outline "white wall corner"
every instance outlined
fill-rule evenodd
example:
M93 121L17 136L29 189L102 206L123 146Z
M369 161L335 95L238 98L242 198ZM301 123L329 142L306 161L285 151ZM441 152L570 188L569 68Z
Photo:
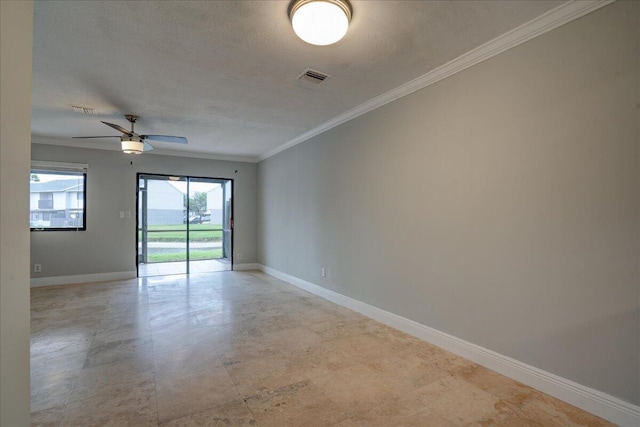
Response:
M54 286L70 284L86 283L134 279L138 276L136 271L126 271L124 272L113 272L81 275L63 276L36 278L31 278L30 285L32 287Z
M261 264L257 264L263 272L330 301L364 315L382 323L433 344L552 396L623 427L640 427L640 407L599 391L529 365L514 359L403 317L343 295Z

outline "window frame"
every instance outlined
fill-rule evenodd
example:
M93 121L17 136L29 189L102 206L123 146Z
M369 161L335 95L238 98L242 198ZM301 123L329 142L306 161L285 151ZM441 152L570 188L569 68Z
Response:
M45 174L47 173L63 175L68 174L67 176L75 175L82 178L82 191L83 197L81 201L77 199L78 191L76 194L76 200L82 203L82 226L68 227L37 227L31 226L31 207L29 216L30 224L30 232L53 231L86 231L87 227L87 194L88 164L65 163L44 161L31 161L30 176L35 173ZM75 208L71 210L78 210L81 208ZM52 191L52 202L54 198ZM49 213L51 218L51 211Z

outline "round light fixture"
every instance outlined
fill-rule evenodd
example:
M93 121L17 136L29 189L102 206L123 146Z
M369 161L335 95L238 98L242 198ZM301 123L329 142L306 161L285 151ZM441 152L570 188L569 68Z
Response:
M290 4L289 13L293 28L296 34L303 40L308 43L316 45L329 45L338 41L343 38L347 31L352 14L352 9L348 0L295 0Z
M130 137L121 137L121 147L123 152L127 154L142 154L144 147L144 143L139 140L130 139Z

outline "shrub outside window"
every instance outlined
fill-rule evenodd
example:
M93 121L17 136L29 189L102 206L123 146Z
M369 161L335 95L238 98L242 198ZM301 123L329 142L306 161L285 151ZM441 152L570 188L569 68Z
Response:
M32 161L30 180L30 227L31 231L74 230L86 230L86 187L87 165L64 163Z

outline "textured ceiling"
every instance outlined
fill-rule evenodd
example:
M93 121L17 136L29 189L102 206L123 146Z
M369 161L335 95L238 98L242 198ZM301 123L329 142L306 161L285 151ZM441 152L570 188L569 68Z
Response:
M33 139L96 148L118 149L118 139L70 140L71 136L118 135L98 120L113 122L129 128L122 114L131 113L142 116L135 129L141 133L187 136L189 145L153 143L157 150L178 150L218 157L255 159L340 114L429 71L563 3L559 1L352 1L354 16L347 36L335 45L322 47L305 44L294 35L287 14L288 1L230 1L197 2L35 1L32 113ZM333 76L320 85L295 80L308 66ZM80 115L71 109L72 104L98 109L98 116Z

